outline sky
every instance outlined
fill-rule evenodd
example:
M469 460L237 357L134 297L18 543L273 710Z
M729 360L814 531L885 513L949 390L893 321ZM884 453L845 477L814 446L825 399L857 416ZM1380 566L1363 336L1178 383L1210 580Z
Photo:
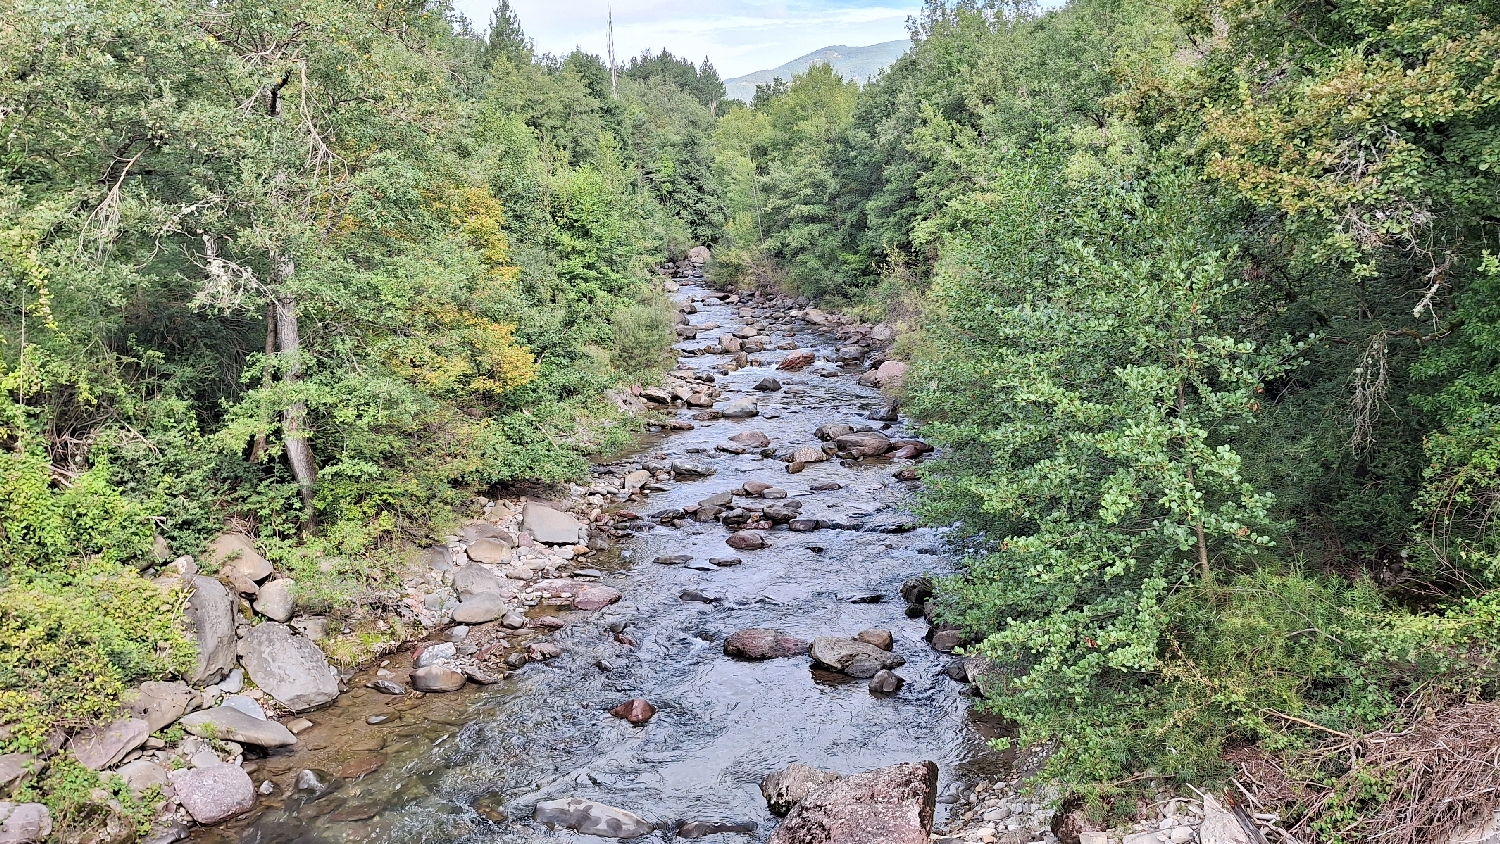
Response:
M767 3L748 0L510 0L527 35L534 40L539 53L567 54L576 46L601 56L606 55L608 7L613 7L617 59L623 64L645 50L666 50L697 62L707 56L725 79L779 66L822 47L835 45L862 46L906 38L905 21L922 7L920 0L776 0ZM481 29L486 28L497 0L456 0L457 7Z

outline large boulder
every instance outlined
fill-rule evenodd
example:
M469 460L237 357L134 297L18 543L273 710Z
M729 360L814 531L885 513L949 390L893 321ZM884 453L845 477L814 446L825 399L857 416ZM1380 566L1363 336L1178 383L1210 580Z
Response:
M491 536L480 538L474 541L465 548L468 558L477 562L495 565L508 562L513 556L513 544L508 537L498 537Z
M127 691L122 699L123 707L136 717L146 721L150 732L155 732L175 723L187 710L197 696L187 684L180 682L161 682L149 681L132 690Z
M809 643L791 636L779 630L760 628L749 628L732 633L726 640L724 646L724 653L729 656L749 660L763 660L807 655L809 648Z
M123 780L131 794L138 797L154 786L165 791L169 784L167 769L154 762L143 759L137 759L116 769L113 773Z
M255 806L255 789L249 775L237 765L219 764L192 769L177 770L170 773L169 778L178 799L194 820L203 825L213 825L245 813Z
M482 565L470 564L459 569L454 574L452 584L462 600L467 600L479 594L501 595L514 594L514 588L506 583L506 579Z
M813 790L793 809L783 824L772 835L767 844L928 844L934 817L937 790L938 768L934 762L905 763L850 776Z
M487 592L474 594L464 600L453 610L452 618L455 623L464 624L481 624L499 619L509 608L509 604L499 595Z
M187 579L187 585L192 591L187 600L184 610L185 626L196 642L197 656L194 668L183 677L187 682L196 686L214 683L225 677L234 666L236 654L236 633L235 602L227 588L217 580L206 576L193 576Z
M274 621L285 622L291 618L295 608L295 597L291 588L296 584L293 580L283 578L270 581L260 588L253 606L256 612Z
M191 734L213 739L225 740L262 747L280 747L295 744L297 739L287 728L278 722L259 718L231 706L220 706L188 714L181 721L182 726Z
M760 533L752 531L740 531L730 535L725 541L727 545L738 550L758 550L766 547L765 537Z
M634 838L646 835L655 830L654 826L633 813L593 801L575 798L539 802L534 808L533 821L555 827L563 827L587 835L616 838Z
M457 691L463 687L468 678L464 673L440 664L432 664L417 669L411 672L409 676L412 686L416 691L443 693Z
M732 419L753 417L759 414L757 399L750 397L743 397L729 402L722 411L724 418Z
M735 434L729 437L729 441L752 448L764 448L769 446L771 442L770 438L764 433L759 431L749 431Z
M52 833L52 822L49 811L45 805L38 803L20 803L0 802L0 844L30 844L47 840Z
M869 679L881 670L895 669L905 664L904 658L863 641L837 637L819 637L813 641L809 652L815 664L831 670L841 672L853 677Z
M266 622L254 627L240 644L241 661L255 685L292 711L311 709L333 700L339 693L338 677L324 654L311 640L295 635L289 627L277 622Z
M536 541L546 544L577 545L583 538L583 525L571 515L546 506L534 503L528 503L523 507L522 529L531 535Z
M113 765L129 752L141 746L150 735L151 729L144 719L130 717L117 720L109 724L88 728L74 735L69 746L79 763L88 769L98 771Z
M795 763L765 777L760 784L760 789L770 811L776 816L785 816L813 791L841 779L840 775L834 772L815 768L801 763Z
M213 540L208 549L208 558L219 566L220 571L227 575L236 573L253 582L262 580L272 574L272 565L255 548L252 540L243 534L231 533L224 533Z
M41 770L43 764L33 753L19 753L0 754L0 795L6 794L14 788L24 783Z
M869 457L882 455L891 449L892 445L888 437L878 432L856 432L837 437L834 441L840 451L849 453L855 457Z

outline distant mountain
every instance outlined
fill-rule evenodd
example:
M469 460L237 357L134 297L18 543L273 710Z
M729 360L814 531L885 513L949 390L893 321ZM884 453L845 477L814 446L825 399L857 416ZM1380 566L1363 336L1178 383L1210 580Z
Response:
M749 103L753 99L756 85L768 83L777 77L789 82L794 75L802 73L815 64L828 63L844 78L857 80L862 84L873 78L878 72L894 63L911 45L910 40L897 40L869 46L855 47L839 45L822 48L771 70L763 70L725 81L728 97Z

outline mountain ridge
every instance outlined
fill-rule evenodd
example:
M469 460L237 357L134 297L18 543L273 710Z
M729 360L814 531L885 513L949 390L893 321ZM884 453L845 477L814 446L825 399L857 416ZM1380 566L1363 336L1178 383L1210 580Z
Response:
M775 68L762 70L724 81L728 98L750 102L754 95L756 85L769 83L777 77L789 82L793 76L804 72L814 64L828 63L841 75L864 84L893 63L911 47L911 41L902 39L872 45L855 47L836 45L821 48Z

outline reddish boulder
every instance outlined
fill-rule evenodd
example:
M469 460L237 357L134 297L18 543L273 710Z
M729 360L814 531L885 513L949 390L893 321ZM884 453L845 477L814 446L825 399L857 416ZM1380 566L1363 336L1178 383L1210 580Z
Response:
M652 704L640 697L626 702L610 710L610 714L637 726L645 723L653 717L656 711Z
M777 368L784 371L800 371L813 363L816 359L815 352L803 350L789 355L779 364Z
M724 646L724 653L729 656L749 660L763 660L807 655L809 648L809 643L791 636L779 630L760 628L751 628L735 632L726 639Z
M759 550L766 546L765 538L761 534L750 531L740 531L729 536L726 540L726 544L737 550Z

